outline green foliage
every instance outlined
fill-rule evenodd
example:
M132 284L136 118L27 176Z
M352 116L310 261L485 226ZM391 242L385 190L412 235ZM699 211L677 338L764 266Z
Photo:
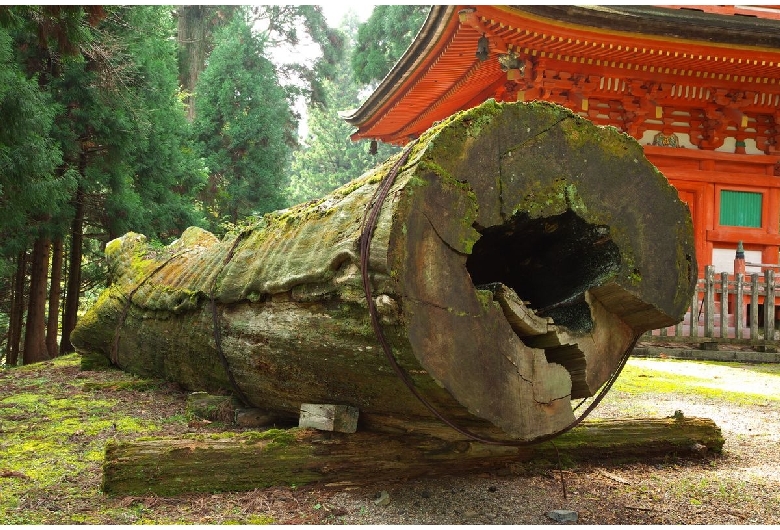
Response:
M96 147L93 151L82 143L77 149L88 157L83 184L90 194L99 198L100 210L90 213L107 230L109 239L131 230L145 233L151 237L173 238L191 224L202 224L193 203L194 194L203 184L205 176L193 149L188 142L189 130L178 94L175 43L171 40L174 30L170 13L161 6L136 6L129 8L117 8L100 28L101 43L115 51L107 63L93 59L69 64L62 81L73 92L71 98L79 101L81 112L70 119L73 134L80 138L88 137Z
M76 56L81 53L82 46L91 41L93 37L91 28L106 16L103 6L98 5L84 6L36 5L19 5L17 6L0 6L0 26L20 31L31 38L37 48L44 50L51 51L53 55Z
M217 45L211 55L208 66L200 77L197 87L196 116L193 127L200 154L205 160L209 175L209 183L202 196L212 215L213 230L219 231L218 222L225 221L235 223L241 218L274 210L284 206L284 192L286 178L284 173L296 124L291 114L285 92L280 85L272 63L263 55L265 42L253 33L243 13L239 12L228 27L220 32Z
M413 40L425 20L430 8L424 5L379 5L374 8L372 15L365 23L361 25L358 32L356 48L352 56L352 65L356 80L361 83L368 84L381 81L400 58Z
M72 173L66 172L58 174L54 172L62 159L61 151L52 138L52 131L55 115L58 109L48 94L41 91L35 78L27 78L15 60L13 50L14 44L9 33L0 27L0 115L4 121L0 131L0 235L0 256L10 257L25 249L37 235L38 226L46 219L62 210L69 198L75 183Z
M194 195L204 187L206 179L205 168L189 142L190 132L178 91L175 42L171 38L174 32L173 21L166 6L136 6L127 12L127 32L121 36L134 63L134 95L139 105L132 110L139 145L132 151L130 159L134 170L133 189L137 191L141 216L139 225L130 228L153 237L172 239L189 226L206 224L201 214L193 204Z
M329 27L319 5L256 5L251 7L251 19L253 26L261 28L261 37L266 43L266 49L270 52L273 47L277 70L292 106L297 98L302 96L311 104L324 102L322 81L326 79L332 79L335 74L335 67L344 57L344 35L339 31ZM319 48L319 53L315 60L304 56L297 51L302 46Z
M80 276L73 268L67 276L83 278L82 289L69 289L65 315L74 315L80 291L103 282L102 246L108 240L130 230L146 233L151 238L170 239L179 235L187 226L206 224L194 195L206 182L205 168L192 147L189 127L180 99L177 71L174 21L169 8L161 6L14 6L0 8L0 112L7 124L0 132L0 271L7 279L13 270L9 258L28 248L38 236L62 237L76 254L71 266L82 268ZM8 296L0 295L0 311L8 312ZM82 242L81 233L89 234Z
M380 146L376 155L370 155L368 141L354 142L349 138L353 128L338 116L338 111L355 107L359 104L361 87L355 80L349 62L352 45L348 44L347 53L344 59L335 66L333 80L326 79L322 82L324 102L310 105L308 109L308 134L303 146L294 153L290 168L290 184L287 190L289 203L295 204L321 197L342 185L356 178L393 154L399 149L388 145ZM354 17L346 22L344 29L351 43L357 30L357 23Z
M68 184L60 194L50 189L40 191L51 201L58 199L65 205L71 200L77 183L85 194L89 207L86 213L89 224L104 229L110 238L130 230L144 232L153 237L173 237L192 224L202 224L193 201L194 192L203 184L206 175L189 143L189 130L178 95L175 43L171 41L174 29L170 11L160 6L101 8L101 22L90 28L86 11L75 8L56 10L20 8L14 12L15 44L20 51L16 60L30 67L38 82L29 81L37 90L38 97L14 98L36 106L35 117L51 119L55 125L46 138L50 145L49 153L61 153L61 157L47 167L47 171ZM73 207L58 210L47 206L53 231L64 232L69 225ZM57 55L63 37L61 33L75 40L66 41L71 55ZM60 43L41 48L36 33L52 36L47 40ZM50 18L59 15L65 29L57 33ZM27 157L43 164L46 156Z

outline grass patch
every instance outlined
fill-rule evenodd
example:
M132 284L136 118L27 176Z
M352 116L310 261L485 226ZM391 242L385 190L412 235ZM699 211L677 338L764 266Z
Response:
M164 382L158 380L140 379L135 379L127 381L115 381L93 382L85 382L83 386L83 390L88 391L103 390L112 391L133 390L142 392L159 388L164 385Z
M0 525L111 524L275 524L274 518L257 505L240 496L214 501L211 495L164 501L157 497L135 497L111 498L101 492L102 470L106 445L110 442L157 436L187 436L208 435L207 428L194 429L189 424L190 419L185 412L187 393L172 391L168 382L152 379L142 379L118 370L99 366L87 370L79 354L71 354L52 361L19 367L0 369ZM275 445L283 446L294 435L281 430L264 433L237 434L248 439L271 439ZM222 502L229 503L230 509L219 507Z
M661 365L656 369L640 366L629 361L613 387L614 391L631 395L650 394L668 394L693 395L740 405L766 405L770 402L776 403L780 402L780 391L772 394L753 392L735 388L723 388L719 381L708 375L696 376L679 374L672 371L663 370ZM736 365L728 363L702 363L705 364L722 366L728 369L750 369L755 365ZM770 375L778 375L776 388L780 388L780 373L771 370L764 372ZM657 363L685 363L691 365L692 361L684 361L664 360Z
M156 422L137 417L130 411L117 409L118 401L106 397L110 392L123 387L138 388L137 380L120 371L104 372L103 381L84 391L75 376L79 374L80 358L76 353L45 363L4 370L0 375L0 524L43 524L88 522L90 518L81 513L63 513L63 506L69 504L68 494L81 499L92 498L96 504L100 504L99 479L106 441L110 438L148 434L161 430ZM155 387L145 383L146 389ZM94 522L102 522L98 516Z
M766 374L780 376L780 363L772 363L774 364L766 363L753 364L751 363L743 363L736 366L742 369L753 372Z

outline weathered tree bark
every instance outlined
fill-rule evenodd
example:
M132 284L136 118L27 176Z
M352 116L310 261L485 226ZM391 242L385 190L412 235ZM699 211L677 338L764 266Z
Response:
M30 280L30 286L23 352L23 364L31 364L49 359L46 343L46 315L45 311L47 296L50 247L50 238L40 237L35 240L31 259Z
M399 435L359 432L353 434L325 433L307 429L284 431L276 430L238 434L233 437L196 435L184 438L108 443L103 468L103 492L113 495L172 495L197 492L240 491L273 486L314 483L345 485L429 476L453 475L520 468L525 462L563 462L602 461L635 459L643 461L675 455L681 457L699 456L703 446L712 452L720 452L724 442L719 428L709 419L690 418L668 419L610 420L584 423L550 443L525 448L488 446L462 439L444 440L418 433Z
M25 281L27 269L27 251L22 251L17 255L13 295L9 320L9 326L8 353L6 359L7 366L16 366L18 363L22 333L24 321L24 303Z
M615 129L598 127L559 106L544 103L498 104L492 101L443 121L419 138L383 205L373 237L368 268L378 312L395 357L423 396L444 416L482 435L528 439L559 432L573 422L572 399L593 395L608 378L640 332L678 322L685 312L696 279L690 214L666 179L645 159L641 146ZM265 216L258 224L222 240L194 227L164 250L149 248L141 235L131 233L109 243L105 252L115 281L75 329L72 339L78 351L103 353L128 371L173 379L194 390L239 389L253 406L296 419L301 402L350 405L359 408L362 427L382 430L399 421L411 430L433 417L389 367L371 328L359 267L361 222L379 183L392 165L392 160L324 198ZM225 363L216 346L215 322ZM213 314L210 301L212 291L217 309Z
M211 8L204 6L180 6L177 11L177 38L179 54L179 82L186 92L185 101L189 122L194 120L194 92L198 76L205 66L208 49L208 44L206 39L207 29L206 12Z
M62 274L64 247L62 237L57 237L52 243L51 274L48 301L48 315L46 329L46 344L49 357L53 358L59 355L58 341L57 343L59 328L59 315Z
M221 25L229 22L232 18L235 7L229 6L181 5L176 9L179 76L179 81L185 93L184 103L187 109L187 116L190 122L194 121L195 113L195 89L199 76L206 67L207 59L214 45L213 33Z
M81 289L81 266L83 251L83 228L85 215L84 196L84 191L80 183L76 190L73 202L74 208L74 215L71 227L70 249L69 253L66 292L62 322L62 331L60 343L60 354L71 353L74 349L70 339L72 332L75 328L77 321ZM82 152L80 160L80 171L86 171L86 155Z

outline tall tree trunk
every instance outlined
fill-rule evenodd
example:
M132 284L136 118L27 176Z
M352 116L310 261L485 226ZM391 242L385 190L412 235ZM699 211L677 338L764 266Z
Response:
M27 255L26 251L21 251L17 258L17 267L15 275L9 326L9 332L8 353L6 361L7 365L14 366L18 363L23 324L24 310L24 292L27 263Z
M187 116L190 122L194 119L194 92L198 77L205 67L208 46L206 41L208 15L214 7L197 5L179 6L177 24L179 59L179 81L187 95L184 102L187 107Z
M182 5L177 8L177 32L179 75L179 81L184 91L188 94L184 102L187 107L187 116L189 121L193 121L195 114L194 102L195 98L194 92L199 76L206 67L206 61L214 45L213 33L215 29L229 22L238 7L234 6L194 5Z
M45 310L47 297L48 266L51 243L49 239L44 237L39 237L34 244L31 265L30 293L29 298L23 355L23 364L29 364L50 359L48 354L45 337L46 325L46 315Z
M74 198L75 213L72 224L70 250L68 262L69 269L67 277L67 284L62 325L62 334L60 346L60 352L63 354L75 351L70 339L72 331L76 327L81 285L81 265L83 249L84 199L84 189L79 185Z
M59 328L59 314L63 261L64 246L62 236L55 238L52 244L51 274L49 294L48 315L46 334L46 344L49 357L57 357L59 353L57 340Z

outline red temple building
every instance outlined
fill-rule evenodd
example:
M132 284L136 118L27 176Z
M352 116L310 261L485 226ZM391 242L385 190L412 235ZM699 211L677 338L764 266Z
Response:
M501 101L543 100L558 103L598 124L614 126L637 140L644 148L647 158L662 171L692 210L699 273L710 263L719 271L732 272L737 243L743 241L747 263L778 264L780 237L780 6L495 6L434 6L413 44L361 107L344 118L357 128L352 139L372 139L403 145L441 119L491 98Z

